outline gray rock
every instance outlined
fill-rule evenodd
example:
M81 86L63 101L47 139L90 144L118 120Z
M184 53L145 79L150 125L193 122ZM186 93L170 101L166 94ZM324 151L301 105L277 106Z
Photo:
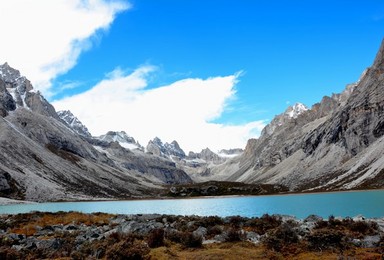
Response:
M79 228L79 227L75 225L68 225L64 227L64 230L68 231L72 231L80 229Z
M259 243L260 241L261 236L258 234L254 232L246 232L246 237L247 241L249 241L253 243Z
M361 240L361 246L367 248L372 248L378 246L379 243L381 239L381 236L379 235L375 235L373 236L369 236L363 237L365 238Z
M193 230L193 235L195 235L197 237L203 237L203 239L204 239L207 233L207 228L201 226L198 228L194 231Z
M164 228L164 224L159 222L152 221L143 223L141 222L134 221L130 221L128 222L123 224L117 228L117 229L119 233L127 234L131 233L141 235L148 235L153 229Z
M35 243L37 248L42 249L58 249L62 246L62 242L61 239L55 238L50 239L38 240Z

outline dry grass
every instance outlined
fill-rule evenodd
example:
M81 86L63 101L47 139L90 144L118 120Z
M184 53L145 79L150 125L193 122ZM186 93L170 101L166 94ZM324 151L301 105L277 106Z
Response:
M63 224L61 225L76 224L76 225L83 224L88 226L93 225L105 225L109 224L110 218L114 215L104 213L86 214L78 212L58 213L38 213L27 214L20 214L20 219L24 220L19 222L14 223L14 228L10 229L12 233L20 234L28 236L35 234L37 227L43 227Z
M204 245L204 247L200 249L184 249L178 245L175 244L169 247L162 247L151 250L149 254L150 259L156 259L163 260L167 259L172 260L172 259L199 260L245 259L287 259L304 260L327 259L356 259L377 260L382 259L383 255L371 249L362 249L347 251L342 253L329 251L319 252L301 252L289 255L276 252L261 245L257 245L247 242L239 242L237 243L228 243Z

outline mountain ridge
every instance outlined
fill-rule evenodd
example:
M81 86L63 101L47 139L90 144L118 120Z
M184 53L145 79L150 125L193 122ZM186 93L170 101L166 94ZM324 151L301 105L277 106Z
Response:
M236 165L232 171L224 174L222 170L216 168L217 176L224 180L251 183L276 183L288 186L292 191L315 190L332 190L371 187L383 187L384 164L374 162L382 162L378 151L382 151L382 136L384 132L384 95L384 61L384 40L372 66L365 71L357 83L347 85L344 91L340 94L335 94L330 97L325 96L320 102L315 104L308 110L276 127L272 131L268 131L268 126L263 130L259 139L253 139L249 140L243 155L228 164L224 169L228 170L228 165ZM373 155L368 159L367 154Z

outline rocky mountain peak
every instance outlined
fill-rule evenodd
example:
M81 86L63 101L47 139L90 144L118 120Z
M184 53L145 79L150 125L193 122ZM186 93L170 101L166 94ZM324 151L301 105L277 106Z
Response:
M68 110L64 110L62 111L58 111L57 113L60 118L73 130L80 135L87 137L91 137L91 135L88 130L86 126L75 116L74 116L72 112Z
M300 115L307 111L309 109L303 104L298 102L293 105L288 107L285 112L274 117L274 119L262 130L261 135L260 137L267 136L269 136L273 134L277 127L281 127L282 126L293 119L296 119Z
M379 50L376 56L372 67L376 69L380 69L382 73L384 69L384 39L383 39Z
M21 77L20 73L18 70L11 68L7 62L2 65L0 65L0 77L6 82L14 82Z
M116 142L120 144L123 147L130 150L139 150L144 151L144 149L134 138L130 136L124 131L110 131L103 135L102 135L96 138L99 140L104 141L109 143Z
M207 162L213 162L214 164L218 164L223 163L226 159L225 157L221 157L217 154L212 151L207 147L208 148L202 149L203 150L199 153L189 152L188 159L201 159Z
M285 112L283 113L286 115L290 118L297 118L299 115L308 110L308 109L304 104L297 102L299 103L295 103L293 106L289 106Z
M163 143L160 138L156 137L153 140L149 141L149 142L147 146L147 151L152 153L158 156L167 157L174 156L180 158L180 159L185 157L185 153L184 152L180 147L177 141L174 141L170 143Z
M32 85L29 80L22 76L19 71L10 67L8 63L4 63L6 64L0 65L0 115L4 117L7 116L8 112L12 111L20 107L26 108L43 115L59 119L58 115L52 105L43 97L39 91L34 91Z
M169 143L165 143L164 146L168 154L174 156L181 158L184 158L186 156L185 153L180 147L177 141L173 140L169 145Z

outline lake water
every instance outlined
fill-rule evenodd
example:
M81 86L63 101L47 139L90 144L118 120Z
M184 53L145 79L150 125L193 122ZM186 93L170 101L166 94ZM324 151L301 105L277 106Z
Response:
M373 191L340 192L330 193L301 194L285 195L259 196L233 197L225 197L186 199L147 200L125 201L74 202L24 204L0 206L0 214L9 213L24 213L32 211L46 211L50 212L65 211L78 211L86 213L99 212L103 212L120 214L149 214L153 213L183 215L199 215L204 216L217 215L223 217L237 215L252 217L260 216L266 213L271 214L279 214L296 216L298 218L304 218L311 214L319 215L326 218L331 215L344 217L362 215L369 218L380 217L384 217L384 190L377 190Z

